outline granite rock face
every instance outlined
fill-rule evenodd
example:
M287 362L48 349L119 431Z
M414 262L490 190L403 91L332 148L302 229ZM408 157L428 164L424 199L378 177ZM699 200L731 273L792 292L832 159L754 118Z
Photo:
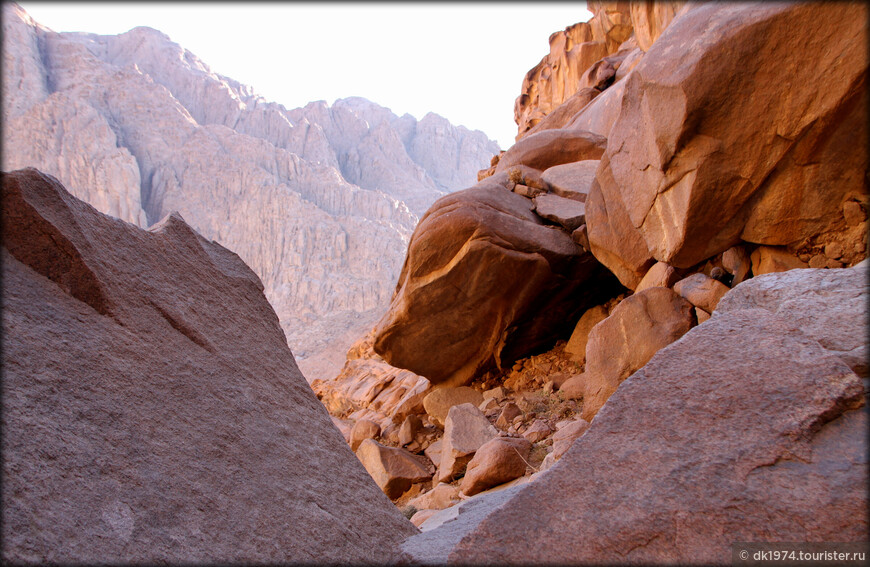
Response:
M381 492L352 453L300 373L258 278L235 253L198 235L179 215L170 215L146 231L103 214L72 196L53 178L31 168L2 175L3 308L3 511L3 558L15 562L54 563L136 562L143 563L370 563L399 558L398 543L416 531Z
M866 502L868 475L865 440L867 419L862 381L843 362L782 317L763 309L750 308L720 313L656 354L648 364L625 381L602 408L586 432L543 477L527 485L502 507L493 511L452 549L449 561L461 564L564 564L613 562L718 564L730 562L732 541L864 541L867 529ZM551 545L552 533L560 533L559 545Z
M57 33L38 25L16 4L3 3L3 171L32 166L57 177L72 193L103 212L145 228L177 210L196 231L238 253L260 278L291 345L310 378L335 376L347 349L386 309L410 234L420 216L439 196L474 183L477 173L499 149L480 132L454 126L433 113L418 121L360 98L342 99L329 106L323 101L290 110L261 98L249 87L211 71L205 63L155 29L136 28L117 36Z
M843 270L811 269L791 270L787 272L757 276L739 285L723 297L715 311L716 315L744 309L764 309L789 321L807 335L817 340L823 348L838 356L858 375L865 378L869 376L867 343L868 299L870 295L870 283L868 279L867 260L860 265Z

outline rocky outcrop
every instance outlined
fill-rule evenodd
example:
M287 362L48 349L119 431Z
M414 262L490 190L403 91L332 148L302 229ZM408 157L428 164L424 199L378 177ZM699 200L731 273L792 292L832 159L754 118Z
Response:
M136 28L118 36L56 33L33 22L19 6L3 3L3 170L34 166L59 178L72 193L104 212L145 228L176 209L198 232L236 252L260 276L290 344L311 379L332 377L339 371L347 348L377 320L387 305L411 231L429 204L449 191L469 186L498 148L481 133L454 126L433 113L418 121L359 98L337 100L331 107L320 101L292 111L256 95L251 88L211 71L205 63L154 29Z
M767 5L718 3L698 6L679 15L626 79L621 111L608 136L608 146L587 203L588 233L593 253L632 289L653 259L686 269L741 242L788 247L793 254L833 243L840 245L847 266L865 255L866 233L847 225L844 213L845 203L866 201L864 173L867 169L866 91L867 51L863 49L867 8L860 4L838 4L825 9L805 3ZM810 49L802 37L814 38ZM820 84L837 85L820 91Z
M632 29L628 2L587 2L588 8L594 15L590 21L577 23L551 35L549 39L550 51L524 78L520 95L515 102L514 115L519 128L517 140L546 116L578 92L584 72L601 59L616 52L621 44L630 38Z
M520 96L515 100L514 117L518 127L517 141L528 134L545 129L563 127L599 93L624 76L650 47L686 4L682 1L656 2L641 0L609 2L589 0L586 7L594 14L589 21L577 23L551 35L549 39L550 51L524 78Z
M844 362L821 346L834 327L821 325L809 337L783 308L779 314L741 302L733 311L721 311L728 301L727 294L715 316L656 354L648 364L625 381L603 407L588 429L544 476L528 484L499 509L495 509L453 548L449 561L464 564L608 563L612 562L729 563L732 541L862 541L867 537L866 494L868 479L865 459L867 416L862 382ZM746 294L765 302L765 289L790 287L789 297L803 297L801 286L789 281L808 269L766 276ZM824 277L833 302L836 277L856 278L852 270L826 271ZM551 544L552 533L559 533L559 546ZM731 292L738 296L750 280ZM807 285L820 275L807 273ZM866 278L862 298L867 300Z
M860 262L867 254L866 160L866 57L857 52L866 42L866 7L857 5L625 3L596 8L596 14L631 13L640 30L580 74L576 92L527 131L514 146L492 160L475 187L436 203L414 234L391 310L376 330L375 346L391 364L404 364L440 385L462 381L483 394L475 424L531 442L528 458L529 486L482 522L462 543L452 539L453 563L727 562L731 541L803 541L861 537L866 519L851 520L866 505L865 414L854 411L864 400L860 376L866 376L866 279L858 281L857 270L831 270ZM501 340L519 333L542 338L541 329L557 330L555 320L535 329L511 314L527 299L514 291L537 275L516 259L517 233L533 238L528 210L561 241L568 237L583 258L587 250L629 289L592 280L571 294L585 305L562 322L572 322L513 361ZM417 519L425 532L448 513L425 511ZM797 87L789 70L800 60L822 65L824 73L801 67ZM442 467L441 480L450 481L464 472L461 466ZM458 484L475 484L478 464ZM562 282L541 294L550 299L565 288ZM825 90L819 81L836 80L838 88ZM574 153L573 145L582 139L588 147ZM568 542L553 547L552 534ZM815 520L802 521L807 509Z
M101 213L70 195L54 178L30 169L2 175L3 429L3 558L14 563L238 563L369 563L399 559L398 542L417 531L390 503L358 462L299 372L259 279L235 254L195 233L177 213L166 217L146 231Z
M423 218L411 238L408 253L390 309L375 329L374 350L389 363L426 377L432 383L464 384L493 364L501 368L568 333L582 312L618 288L590 255L581 251L566 232L548 225L532 211L532 200L507 190L504 172L467 189L439 199Z

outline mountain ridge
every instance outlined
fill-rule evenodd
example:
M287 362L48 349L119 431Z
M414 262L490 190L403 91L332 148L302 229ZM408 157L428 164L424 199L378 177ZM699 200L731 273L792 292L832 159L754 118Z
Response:
M329 335L307 333L305 327L327 319L338 320L336 334L345 334L345 325L359 320L359 336L388 304L407 243L417 219L437 197L469 185L499 147L481 132L457 127L432 112L419 121L358 97L336 100L331 107L321 100L293 110L259 96L253 88L212 71L207 64L159 31L141 26L119 35L55 32L35 22L16 4L4 4L4 151L3 170L34 166L56 177L75 195L102 211L144 228L177 210L199 232L238 253L261 277L290 344L302 362L331 346ZM333 363L310 366L307 373L336 374L352 339L337 345Z

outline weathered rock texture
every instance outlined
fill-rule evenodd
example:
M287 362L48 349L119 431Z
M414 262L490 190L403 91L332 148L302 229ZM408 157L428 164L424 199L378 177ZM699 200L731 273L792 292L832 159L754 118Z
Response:
M600 92L608 88L613 81L621 79L620 68L631 55L633 64L653 43L676 16L685 2L619 1L603 1L589 0L586 7L594 14L589 21L577 23L551 35L549 39L550 51L524 78L520 96L515 100L514 117L518 125L517 141L526 134L545 128L561 127L571 115L576 114Z
M56 180L31 169L2 175L3 412L2 555L14 563L319 563L373 563L397 558L397 543L416 531L383 495L348 448L298 370L259 279L233 252L200 236L177 215L168 216L147 231L102 214L69 194Z
M576 93L583 73L596 62L617 51L619 45L630 37L632 30L627 2L587 2L587 6L594 15L590 21L577 23L551 35L549 39L550 51L539 64L528 72L523 81L521 93L515 103L515 120L519 127L518 139L527 131Z
M619 562L717 564L730 562L732 541L865 541L867 532L866 499L868 480L865 439L867 422L862 381L844 363L787 319L756 307L723 313L720 307L715 316L660 352L644 367L624 382L598 414L587 431L553 468L483 520L450 554L450 561L465 564L562 564ZM559 533L559 545L551 545L552 533Z
M104 212L145 228L175 209L199 232L238 253L260 278L291 345L310 378L335 376L349 347L384 311L400 269L402 255L417 219L435 199L451 190L469 186L499 147L482 133L455 127L433 113L418 121L408 115L397 117L387 109L359 98L342 99L329 106L321 100L292 111L263 99L248 87L211 71L206 64L156 30L141 27L117 36L56 33L33 22L18 5L3 3L3 170L34 166L59 178L72 193Z
M338 376L331 380L316 379L310 383L313 390L331 414L358 420L367 419L379 424L383 432L392 425L399 425L410 415L424 413L423 400L430 388L430 382L425 378L406 370L390 366L371 349L372 338L370 334L357 341L348 353L346 362Z
M608 145L587 202L588 234L593 253L629 287L634 288L653 258L685 269L741 242L790 247L791 251L837 243L847 250L846 265L864 256L866 225L849 226L845 217L846 202L866 202L865 174L868 168L867 139L867 5L860 3L819 4L798 2L777 4L715 3L698 5L677 17L625 80L622 108L608 136Z
M861 265L844 270L804 269L754 277L738 286L723 297L716 310L716 315L746 309L760 308L771 312L789 321L808 335L818 340L822 347L841 358L859 376L865 377L869 376L867 343L868 301L870 286L868 282L867 261Z
M583 311L620 287L590 254L584 253L565 231L546 225L532 210L532 201L502 187L493 176L473 187L439 199L425 215L412 236L406 259L390 309L375 329L374 349L390 364L413 371L434 383L464 384L492 363L500 368L568 334Z

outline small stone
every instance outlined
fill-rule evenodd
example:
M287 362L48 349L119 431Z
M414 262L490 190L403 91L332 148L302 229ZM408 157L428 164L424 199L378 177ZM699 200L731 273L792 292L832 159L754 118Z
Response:
M834 269L841 268L843 267L843 263L837 260L831 259L829 259L826 263L825 267L828 268Z
M499 409L499 404L496 398L488 398L477 407L484 413Z
M575 440L582 436L589 427L590 423L582 419L577 419L557 431L553 436L553 451L554 459L558 460L568 450Z
M544 471L552 467L556 460L553 452L549 452L545 457L539 468L539 471Z
M399 445L402 446L408 445L414 441L418 433L422 428L422 422L418 415L409 415L402 424L398 433L398 437Z
M672 287L679 279L675 269L670 265L664 262L656 262L647 272L643 277L635 290L635 293L651 287Z
M704 310L699 307L695 307L695 311L698 324L700 324L708 320L711 316L711 314Z
M836 242L831 242L826 245L824 251L825 256L830 259L838 259L842 257L844 252L844 248L842 243Z
M429 445L424 451L424 455L433 463L440 463L441 459L442 445L442 440L438 439Z
M367 439L373 439L379 436L381 432L381 427L377 424L369 420L361 419L356 422L352 428L350 434L350 446L352 451L356 452L362 442Z
M565 399L574 400L579 400L583 398L585 387L585 378L583 373L570 377L561 387L560 391Z
M543 180L549 183L554 193L559 196L585 202L587 196L593 183L596 170L599 164L599 160L583 160L552 167L544 171L542 175Z
M470 496L492 487L511 481L524 475L526 470L531 444L527 439L498 437L481 446L468 464L465 475L460 485L461 490L465 495Z
M522 410L513 402L508 402L502 410L496 422L496 426L502 429L506 429L510 424L514 422L515 418L522 415Z
M543 387L543 391L545 394L549 394L553 392L555 387L553 380L549 380L544 383Z
M504 398L506 394L505 390L501 385L496 387L485 391L482 394L484 400L487 400L491 398L502 399Z
M446 418L438 475L438 481L449 481L464 471L465 467L479 447L491 439L498 436L498 430L492 426L478 408L468 402L451 407Z
M588 237L588 232L586 223L582 225L571 233L571 237L574 242L584 250L590 251L590 243Z
M535 212L541 217L554 222L564 227L567 231L572 232L585 223L585 203L569 199L552 194L546 194L535 197L533 200L535 204Z
M863 222L866 218L866 214L859 202L852 200L848 200L843 205L843 211L844 217L848 226L855 226Z
M446 387L434 389L424 397L423 402L424 407L432 422L439 426L443 426L445 420L450 408L456 405L466 403L470 403L478 407L483 400L482 394L476 390L466 386L454 388Z
M550 375L550 379L553 383L555 389L560 389L565 382L571 377L571 374L564 372L557 372Z
M394 500L398 498L414 484L431 479L435 469L431 464L403 449L385 446L372 439L365 439L360 445L356 454L363 465L381 489L390 499Z
M437 513L440 510L430 509L423 509L417 511L410 519L411 523L419 528L423 523Z
M514 187L513 192L523 196L531 199L537 197L546 193L546 192L540 189L532 188L526 185L522 184L516 184Z
M827 263L828 259L825 255L820 253L815 255L810 258L808 264L810 268L823 268Z
M545 439L551 435L553 431L551 427L544 420L536 419L523 434L526 439L533 443L541 441Z
M603 306L596 306L589 309L582 315L575 328L568 342L564 347L564 351L572 361L583 363L586 357L586 347L588 340L588 336L593 327L608 317L608 310Z
M419 510L427 509L438 510L444 509L453 505L459 501L459 487L444 483L438 483L432 490L408 501L408 505L413 506Z
M677 282L674 286L674 291L696 306L701 308L709 313L713 312L722 296L729 291L728 287L722 283L712 278L701 273L696 273Z
M787 271L793 269L807 268L807 264L803 262L793 254L784 248L768 246L760 246L751 253L752 272L756 276L767 273Z

